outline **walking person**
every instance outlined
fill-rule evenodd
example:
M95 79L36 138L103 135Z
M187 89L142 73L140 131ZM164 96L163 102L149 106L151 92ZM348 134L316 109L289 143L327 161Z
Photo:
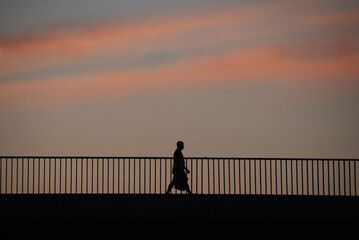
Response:
M173 160L174 158L174 164L172 172L173 176L174 175L172 180L167 189L166 194L170 193L173 187L181 191L186 190L188 194L192 194L192 193L189 188L187 174L190 173L190 172L185 165L184 157L183 156L182 151L184 148L184 144L182 141L178 141L177 144L177 148L174 153Z

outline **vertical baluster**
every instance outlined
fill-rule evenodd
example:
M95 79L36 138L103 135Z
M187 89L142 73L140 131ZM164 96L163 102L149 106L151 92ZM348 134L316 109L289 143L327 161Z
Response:
M312 166L312 195L314 195L314 160L311 160Z
M156 186L157 188L156 183L157 173L156 175L157 163L156 158L154 158L154 192L156 195L157 191Z
M6 195L8 192L8 158L5 158L5 166L4 177L4 181L5 185L4 192ZM22 175L23 177L23 174Z
M351 196L352 195L351 186L351 163L352 162L348 161L348 165L349 175L348 173L349 177L349 195Z
M304 161L303 159L299 160L301 161L301 185L302 189L301 191L301 195L304 195Z
M242 194L241 183L241 161L244 159L239 159L238 164L238 170L239 184L239 194Z
M346 194L346 175L347 177L346 170L346 161L342 161L343 163L343 173L344 187L344 197Z
M234 194L237 194L236 187L236 173L235 175L236 171L236 159L232 159L233 166L233 170L234 184Z
M1 160L4 158L0 157L0 194L2 194L3 193L2 188L2 178L4 175L2 171L3 169L2 170L2 165L3 161Z
M149 193L153 193L151 191L152 187L151 189L151 175L152 177L151 171L152 171L151 167L152 163L152 159L150 157L149 159Z
M122 192L124 195L125 191L125 158L122 158L123 166L123 187Z
M272 195L273 194L272 187L272 159L269 159L270 167L270 194Z
M220 195L220 162L219 164L220 160L218 159L217 158L218 168L218 192Z
M141 158L139 158L139 188L138 192L141 193Z
M19 177L18 172L18 167L19 163L18 165L19 159L18 158L14 158L16 159L16 194L18 194L18 181Z
M228 183L229 187L229 194L231 194L231 186L230 182L231 184L230 171L230 161L231 160L227 159L228 171L228 181L229 185Z
M354 182L355 196L358 196L359 194L357 192L357 181L359 180L357 180L359 177L357 174L357 170L358 160L355 160L354 163Z
M248 179L246 178L250 175L248 170L248 176L247 175L247 170L246 172L247 168L246 164L247 160L249 165L249 159L244 159L244 191L246 195L247 193L247 184L248 182L248 185L250 185L249 180L249 178L247 182L247 180ZM249 166L248 167L249 169ZM250 186L249 187L250 189Z
M13 162L14 158L10 158L11 162L11 167L10 171L11 169L10 174L10 185L11 195L13 192Z
M207 166L207 175L208 179L207 186L207 190L208 192L206 193L210 194L210 170L209 169L210 167L208 158L206 156Z
M257 168L256 164L257 166L256 161L258 160L254 159L253 158L254 166L254 194L257 194L257 176L256 172Z
M107 158L107 194L111 193L110 192L109 189L110 191L109 187L110 181L109 166L109 158Z
M307 188L306 195L309 195L309 179L308 172L309 164L309 160L306 160L306 169L307 183Z
M283 164L283 159L278 160L280 161L280 192L282 196L283 194L283 188L284 190L283 183L284 185L283 176L284 175L283 172L282 166Z
M115 189L115 158L112 158L112 194L116 193L115 192L114 187Z
M320 161L316 160L317 170L317 194L320 195L319 188L320 188L319 179L319 162Z
M212 170L213 182L212 180L213 188L213 194L217 193L215 191L215 172L214 167L215 169L214 159L211 159L212 163Z
M203 194L203 157L201 160L201 194Z
M247 180L248 184L248 194L251 195L252 195L252 189L253 185L252 176L252 159L247 159L248 163L248 177L247 175L248 182Z

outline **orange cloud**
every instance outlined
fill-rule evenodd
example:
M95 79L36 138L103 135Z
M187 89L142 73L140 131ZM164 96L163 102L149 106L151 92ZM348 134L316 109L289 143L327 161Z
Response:
M190 51L183 52L183 56L175 61L148 68L137 67L133 70L123 70L101 71L94 74L84 73L66 77L54 76L0 83L0 104L22 106L32 108L46 105L106 99L116 99L140 88L171 88L175 91L193 88L202 89L229 82L248 81L252 82L271 81L287 81L293 79L307 81L329 78L338 78L349 77L359 79L357 44L359 38L355 35L339 40L343 41L339 45L337 39L331 40L321 39L316 42L306 41L294 44L270 44L237 45L232 52L198 56L193 56ZM258 38L262 34L257 31L247 32L252 23L261 23L267 34L284 34L288 28L279 29L274 25L266 25L266 20L270 19L286 7L294 7L289 4L282 6L269 4L238 9L202 13L194 15L144 21L128 24L103 26L75 31L56 31L42 35L0 38L0 77L8 74L42 68L67 62L74 63L92 56L106 52L122 53L126 51L140 55L149 50L165 48L193 48L199 46L192 46L180 37L189 31L211 28L221 29L224 35L218 36L214 35L212 39L195 39L196 44L203 46L220 43L225 39L239 39L251 35ZM332 17L335 21L355 17L344 14ZM296 21L291 21L287 27L295 27ZM308 25L319 21L308 18ZM295 17L284 15L290 20Z
M107 50L109 51L121 49L138 48L140 43L142 46L165 39L171 41L185 32L193 29L198 30L209 27L224 27L234 25L238 28L253 23L262 22L281 16L281 21L290 21L294 19L301 23L313 24L332 23L340 23L359 19L359 10L350 10L333 13L321 13L304 17L295 15L291 16L282 13L285 10L298 7L296 3L277 3L253 5L239 8L218 10L174 17L159 18L146 21L142 20L135 22L92 27L81 29L72 30L60 29L44 33L13 36L2 36L0 39L1 54L0 63L1 64L0 75L4 71L8 73L7 69L13 65L25 65L31 62L36 65L37 60L44 64L59 61L72 60L78 58L85 57L91 54ZM274 31L276 28L270 28L269 31ZM36 58L36 62L30 59ZM304 1L303 5L309 4ZM225 34L231 34L229 31Z
M154 19L146 21L142 20L137 22L105 25L73 30L68 30L64 29L51 31L46 33L20 36L5 36L0 39L1 52L0 61L0 76L39 69L71 62L81 61L91 56L95 56L104 52L118 52L125 51L140 52L157 47L158 48L165 46L172 48L179 47L173 44L181 44L181 36L189 31L200 31L207 28L218 28L232 26L236 26L236 28L260 21L264 21L270 17L272 13L278 11L279 6L272 4L263 4L259 6L255 5L242 8L226 9L179 16ZM230 38L239 32L232 33L230 29L221 36L217 35L213 35L211 41L214 42L223 40L223 38ZM202 44L206 44L210 39L201 39ZM187 47L183 43L181 47Z
M116 99L140 88L160 88L171 86L173 91L183 88L190 88L194 86L201 89L228 82L248 81L255 82L262 82L268 79L277 79L277 81L287 81L293 79L305 81L309 81L314 79L347 76L359 79L359 69L357 64L358 56L351 54L343 54L323 59L303 60L292 58L288 52L297 50L278 47L268 47L264 48L241 49L224 56L199 59L185 59L166 66L139 70L123 71L94 75L86 75L67 77L61 77L20 82L9 82L0 84L0 102L31 107L37 107L51 104L112 99Z

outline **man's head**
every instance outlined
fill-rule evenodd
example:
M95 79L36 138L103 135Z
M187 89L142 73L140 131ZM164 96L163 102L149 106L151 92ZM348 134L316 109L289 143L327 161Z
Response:
M182 150L184 149L184 143L182 141L178 141L177 144L177 149Z

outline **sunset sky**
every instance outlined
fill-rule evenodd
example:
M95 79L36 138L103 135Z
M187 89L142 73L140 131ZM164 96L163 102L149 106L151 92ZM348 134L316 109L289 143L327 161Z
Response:
M299 1L235 0L35 0L1 0L0 5L0 155L123 156L172 156L177 140L183 140L185 145L184 156L331 158L359 158L359 0L303 0Z

